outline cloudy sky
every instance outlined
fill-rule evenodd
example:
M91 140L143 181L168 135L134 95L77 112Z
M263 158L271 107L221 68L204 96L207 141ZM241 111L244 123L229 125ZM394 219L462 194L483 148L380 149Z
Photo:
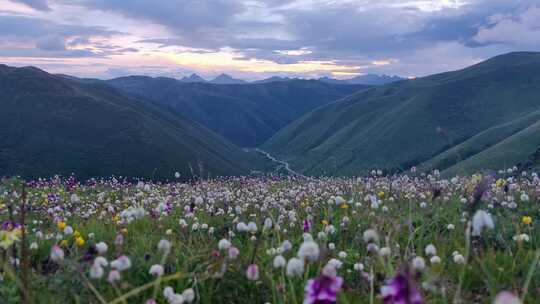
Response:
M498 54L513 51L540 51L540 0L0 0L0 63L17 66L34 65L51 72L88 77L110 78L130 74L157 75L179 77L195 72L207 78L223 72L245 79L261 79L272 75L310 77L330 76L340 78L348 78L365 73L394 74L404 76L419 76L461 68Z

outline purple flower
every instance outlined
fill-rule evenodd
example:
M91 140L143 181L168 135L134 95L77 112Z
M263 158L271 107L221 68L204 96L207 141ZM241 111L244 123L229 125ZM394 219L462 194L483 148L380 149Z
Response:
M23 228L22 227L22 225L13 221L7 220L9 221L4 221L0 227L1 227L1 230L10 231L17 229Z
M247 269L246 271L246 275L248 279L248 280L255 281L259 279L259 269L257 265L255 264L250 264Z
M323 270L323 273L314 279L310 279L307 284L305 289L305 293L304 304L331 304L337 302L337 294L340 290L343 283L343 279L341 277L337 276L334 269L333 271L327 271Z
M311 229L311 221L307 219L305 219L303 223L303 227L304 233L308 233Z
M423 298L416 288L415 283L408 273L404 272L399 272L396 276L389 281L387 285L383 286L381 289L381 293L383 300L385 304L424 304Z

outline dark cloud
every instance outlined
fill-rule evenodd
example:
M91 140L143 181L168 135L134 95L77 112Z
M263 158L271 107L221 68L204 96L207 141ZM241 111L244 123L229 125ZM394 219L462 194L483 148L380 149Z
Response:
M49 51L62 51L66 50L66 42L64 37L56 36L46 36L42 38L37 39L36 46L38 49Z
M519 49L540 50L540 0L458 0L452 1L398 0L348 1L306 0L168 0L151 1L144 0L24 0L18 1L36 9L45 10L60 7L55 3L68 4L94 13L109 12L145 24L150 23L163 26L166 30L153 35L145 33L137 43L153 44L164 52L175 46L190 48L191 52L210 53L226 48L232 48L239 60L262 59L282 64L293 64L304 61L330 61L336 64L360 68L364 71L393 73L390 69L405 75L419 75L461 67L496 54ZM90 37L109 37L120 33L114 31L114 21L110 22L112 29L89 26L67 25L28 17L0 15L0 38L25 39L33 42L38 54L55 54L72 57L71 48L90 47L78 51L80 55L99 56L137 52L136 48L109 43L98 43ZM391 64L381 65L387 59Z
M183 32L198 30L202 28L216 28L228 26L233 16L242 12L243 8L241 1L231 0L212 0L208 1L194 0L161 0L157 1L137 0L80 0L78 4L94 9L115 12L127 17L139 19L149 20L156 23L165 25L176 31Z
M90 39L97 37L111 37L115 35L124 35L123 33L97 26L85 26L62 24L43 19L23 16L18 16L0 15L0 39L5 42L15 41L25 45L19 48L11 47L3 48L0 52L0 57L38 57L61 58L94 57L100 57L134 51L133 49L116 46L111 46L106 44L96 43L90 48L82 48L72 49L72 47L90 44Z
M106 29L106 28L98 26L83 26L68 24L62 24L43 19L31 17L21 16L0 15L0 36L6 36L25 37L38 38L50 35L55 35L66 38L71 37L85 37L87 38L92 36L105 37L110 37L114 35L120 35L125 34L118 31Z

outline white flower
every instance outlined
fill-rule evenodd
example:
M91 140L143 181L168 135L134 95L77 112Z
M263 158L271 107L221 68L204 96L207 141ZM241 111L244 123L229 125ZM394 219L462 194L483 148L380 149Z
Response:
M513 237L513 239L514 241L519 242L529 242L530 240L529 236L526 234L520 234Z
M285 266L287 262L286 262L285 258L281 255L278 255L274 258L273 263L273 267L276 268L281 268Z
M180 173L179 172L175 172L174 176L176 177L174 178L178 178L176 179L180 178Z
M164 288L163 292L163 296L167 299L171 298L175 293L174 292L173 288L169 286L168 286Z
M96 257L93 263L93 265L95 265L99 266L104 267L108 265L108 262L106 258L99 256L97 257Z
M229 240L225 239L221 239L218 243L218 249L221 250L228 250L231 246L231 244Z
M303 274L304 270L304 262L298 258L291 258L288 262L287 264L286 271L287 276L291 277L296 276L300 276Z
M455 229L455 225L453 224L448 224L447 226L447 230L454 230Z
M281 247L283 251L284 252L288 251L292 249L292 243L288 240L284 240L281 246Z
M149 271L149 274L153 275L158 277L163 275L164 271L163 266L162 266L158 264L154 264L156 265L152 265Z
M113 283L120 280L121 278L120 272L117 270L111 270L109 273L107 280L108 282L112 284Z
M90 278L95 279L100 279L103 277L104 273L104 268L99 265L94 264L90 269L89 276L90 274Z
M333 258L327 262L327 267L328 265L330 266L334 268L334 269L338 269L342 267L343 263L340 260Z
M433 264L437 264L441 262L441 258L435 255L436 256L431 257L430 262Z
M310 241L314 241L312 235L309 233L303 233L303 241L306 242Z
M361 263L356 263L353 265L353 269L357 271L362 271L364 269L364 265Z
M463 255L459 254L457 254L453 256L453 261L458 264L463 264L465 263L465 259Z
M341 251L338 253L338 257L342 259L345 259L347 257L347 253L343 251Z
M173 294L169 299L168 297L169 304L182 304L184 303L184 299L183 295L179 294Z
M167 240L163 239L159 241L158 246L158 250L164 253L169 253L171 249L171 243Z
M334 199L335 204L339 206L340 205L346 202L344 198L340 196L336 196Z
M257 232L257 226L255 222L249 222L247 226L249 232L253 233Z
M266 230L270 230L272 227L272 219L270 218L266 218L264 222L264 229Z
M236 226L237 231L241 232L245 232L248 231L248 226L243 222L239 222Z
M113 269L117 269L119 271L123 271L129 269L131 266L131 262L128 256L123 255L119 257L111 262L110 265Z
M375 230L371 229L369 229L365 231L364 230L363 237L364 242L369 243L373 242L377 243L379 242L379 238L378 234Z
M71 226L66 226L63 231L64 234L69 235L73 234L74 230L73 229Z
M98 253L98 254L102 255L106 253L108 249L108 245L104 242L100 242L95 245L95 248Z
M64 253L62 249L59 246L55 245L51 247L51 250L50 257L53 262L58 263L62 262L64 259Z
M195 299L195 293L193 289L191 288L187 288L189 289L184 290L182 294L183 299L184 297L185 302L190 303L194 301Z
M475 236L480 236L482 232L485 228L489 229L493 229L494 227L494 223L492 218L490 214L489 214L483 210L478 210L473 217L472 224L473 228L472 235Z
M333 243L329 243L328 246L329 251L330 250L334 250L335 248L335 244Z
M37 242L32 242L29 247L31 251L32 250L37 250L38 248L39 247Z
M430 244L425 247L425 254L429 256L433 256L437 254L437 252L436 247L432 244Z
M303 242L299 249L297 254L299 258L305 261L313 262L317 260L319 256L319 245L312 241L307 241L309 242Z
M380 256L389 256L391 253L391 249L388 247L382 247L379 252Z
M522 193L520 197L520 200L523 202L529 202L529 197L526 193Z
M426 266L424 258L417 256L412 261L412 266L415 270L422 271L424 270Z

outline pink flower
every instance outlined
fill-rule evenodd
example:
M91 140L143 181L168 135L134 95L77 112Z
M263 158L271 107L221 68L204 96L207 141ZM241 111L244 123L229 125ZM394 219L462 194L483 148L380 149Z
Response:
M259 279L259 270L257 265L255 264L250 264L247 269L246 271L246 275L248 280L255 281Z
M120 280L121 278L120 272L117 270L112 270L109 272L108 279L107 277L108 282L112 284L113 283Z
M520 304L522 303L520 299L514 294L510 292L506 291L501 291L503 292L498 293L493 303L496 304Z
M233 246L228 249L228 255L229 259L233 260L237 258L240 252L239 253L239 249Z
M64 253L62 249L57 245L54 245L53 247L52 245L50 257L53 262L58 263L62 262L64 259Z

